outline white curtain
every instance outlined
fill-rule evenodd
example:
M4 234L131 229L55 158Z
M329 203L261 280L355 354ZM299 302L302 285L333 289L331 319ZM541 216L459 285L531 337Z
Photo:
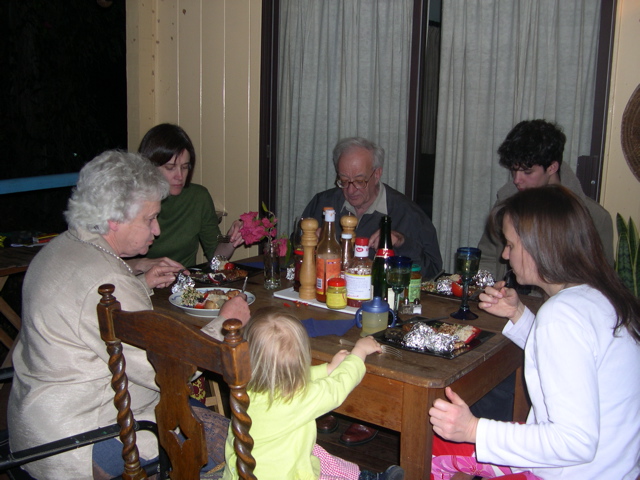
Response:
M350 136L361 136L376 142L386 150L386 160L382 179L392 187L404 191L405 176L408 99L413 0L280 0L279 43L277 177L278 181L276 213L279 218L279 232L291 232L294 218L300 214L313 195L334 185L335 172L331 158L332 149L339 139Z
M543 118L561 125L567 137L563 161L575 169L578 155L589 155L590 146L600 0L442 0L441 61L433 220L437 230L445 268L451 271L455 250L461 246L475 246L481 237L487 214L495 201L497 190L510 178L508 171L499 166L496 151L511 128L521 120Z

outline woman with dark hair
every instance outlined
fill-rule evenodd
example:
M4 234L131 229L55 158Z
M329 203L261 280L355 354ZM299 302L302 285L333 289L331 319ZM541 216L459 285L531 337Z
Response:
M520 192L495 207L490 216L491 226L502 233L506 244L502 256L509 261L519 283L539 286L549 297L535 316L521 301L515 291L500 282L480 295L479 307L495 315L510 319L502 332L525 350L525 378L532 407L525 425L475 418L462 399L448 387L445 392L450 401L436 400L429 413L436 433L448 441L474 443L456 449L436 438L433 463L435 478L450 478L456 472L491 477L520 471L519 478L599 478L636 479L640 471L640 376L634 371L640 363L640 302L622 283L606 259L599 237L588 212L580 200L563 186L554 185ZM469 456L460 458L459 452L466 449ZM446 449L450 455L437 455Z
M196 154L192 143L186 132L178 125L164 123L151 128L144 136L137 152L149 159L158 169L169 183L170 187L169 196L162 203L162 209L158 219L162 233L155 241L146 258L154 259L166 257L178 262L185 266L195 265L198 246L202 245L205 256L210 260L214 255L221 255L230 258L238 246L244 242L240 234L241 222L237 219L227 233L230 238L229 243L219 243L220 230L213 200L205 187L191 182L196 159ZM139 270L145 269L137 264Z

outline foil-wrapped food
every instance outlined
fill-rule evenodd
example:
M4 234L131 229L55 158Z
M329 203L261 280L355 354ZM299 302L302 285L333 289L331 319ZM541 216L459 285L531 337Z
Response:
M193 288L195 285L194 279L189 276L182 273L178 273L176 280L172 287L172 293L182 293L187 287Z
M400 328L390 328L385 331L385 339L391 342L413 350L426 351L438 354L448 355L459 349L466 348L469 343L482 332L479 328L469 325L450 324L438 322L416 322Z

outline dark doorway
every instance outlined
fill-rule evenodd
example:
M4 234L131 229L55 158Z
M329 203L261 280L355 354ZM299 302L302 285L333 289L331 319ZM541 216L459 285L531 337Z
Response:
M3 158L0 179L7 179L76 172L97 154L107 149L127 148L127 124L125 30L126 14L124 0L32 0L6 1L0 2L0 71L0 142ZM0 195L0 232L27 230L59 232L67 228L62 215L70 191L70 187Z

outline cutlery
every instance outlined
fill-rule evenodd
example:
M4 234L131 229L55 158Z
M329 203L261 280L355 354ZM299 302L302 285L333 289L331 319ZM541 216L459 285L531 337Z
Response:
M246 287L249 276L247 275L244 280L243 285L241 291L242 294L246 293L245 292Z
M403 354L401 350L391 346L385 344L381 344L381 349L383 354L388 354L394 356L399 359L403 359ZM346 346L355 346L355 343L345 339L341 338L340 340L340 344Z

